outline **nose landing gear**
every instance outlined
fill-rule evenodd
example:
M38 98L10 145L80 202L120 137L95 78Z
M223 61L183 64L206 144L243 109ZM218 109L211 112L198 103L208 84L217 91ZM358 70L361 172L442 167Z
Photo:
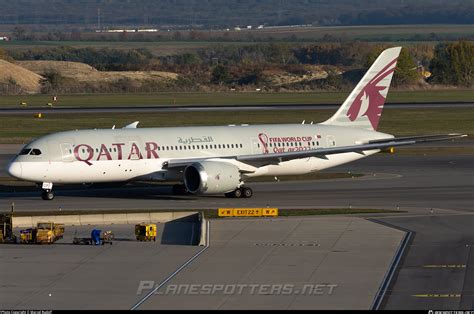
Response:
M53 183L45 182L43 182L42 187L43 188L42 197L43 200L50 200L54 199L54 194L52 191Z
M54 199L54 193L50 190L44 190L42 193L42 199L45 200L50 200Z

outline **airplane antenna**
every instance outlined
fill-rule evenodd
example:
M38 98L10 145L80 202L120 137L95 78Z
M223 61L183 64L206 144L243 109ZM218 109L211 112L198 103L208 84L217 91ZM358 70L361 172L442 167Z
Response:
M113 125L112 129L115 129L115 125Z
M311 124L312 126L313 122L312 120L310 124Z
M301 124L305 124L305 120L303 120Z

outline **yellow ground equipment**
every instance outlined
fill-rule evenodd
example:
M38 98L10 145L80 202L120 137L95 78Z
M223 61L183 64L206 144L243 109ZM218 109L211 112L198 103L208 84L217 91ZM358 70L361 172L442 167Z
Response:
M12 221L12 214L3 214L1 215L0 216L0 243L16 243L17 239L17 237L13 234Z
M25 229L20 231L20 243L27 244L36 242L36 233L37 229L35 228L28 228L30 229Z
M113 232L109 230L102 233L102 239L101 237L102 244L109 243L111 245L112 245L114 238L114 234Z
M64 224L58 224L51 222L39 222L37 223L36 238L36 243L46 243L51 244L58 240L63 238L64 232Z
M152 241L150 240L156 241L156 224L147 224L141 223L143 224L139 224L135 225L135 233L137 240L142 241Z

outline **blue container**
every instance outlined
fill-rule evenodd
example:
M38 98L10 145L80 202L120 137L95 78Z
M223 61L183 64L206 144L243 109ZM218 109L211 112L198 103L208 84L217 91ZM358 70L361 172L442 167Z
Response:
M93 244L96 245L100 245L101 243L101 237L100 239L101 234L101 230L95 229L93 229L91 233L91 239Z

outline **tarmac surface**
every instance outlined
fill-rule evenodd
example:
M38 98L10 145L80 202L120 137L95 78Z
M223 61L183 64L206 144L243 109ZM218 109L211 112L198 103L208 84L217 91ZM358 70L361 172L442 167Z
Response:
M200 250L200 247L191 245L196 238L194 222L182 223L157 224L158 234L156 242L139 242L134 239L134 225L94 226L65 226L65 238L51 245L3 244L0 251L0 304L5 309L127 309L135 302L137 289L140 280L165 277L175 269L176 265L187 259ZM77 229L77 237L90 237L90 233L93 228L113 231L117 240L111 245L75 245L71 242Z
M361 215L362 217L411 232L411 240L404 251L381 305L381 309L467 309L474 310L474 262L471 250L474 239L474 154L451 154L427 155L379 154L331 170L337 172L365 173L365 176L351 179L258 183L249 184L255 191L252 199L230 199L219 197L172 196L169 187L138 187L83 189L62 189L57 191L55 199L51 202L41 201L39 192L0 193L0 208L8 210L14 201L16 210L51 210L94 209L101 210L125 208L132 210L157 208L164 209L193 209L227 207L330 208L342 207L399 209L401 213ZM314 274L334 274L328 269L322 273L316 264L308 265L306 254L281 248L282 252L266 250L275 248L255 243L271 243L269 236L280 239L275 246L285 241L285 228L279 227L282 233L269 234L263 229L257 228L259 232L253 233L252 228L238 224L221 227L213 225L213 231L222 230L213 236L211 247L192 264L173 278L169 284L207 283L218 284L229 276L227 283L236 284L234 278L262 279L256 269L263 268L275 277L270 283L284 284L275 273L285 278L300 278L298 282L289 282L296 285L302 283L307 267L313 267ZM262 308L273 301L282 308L318 308L304 296L281 296L277 299L272 295L258 296L251 295L245 298L237 296L204 296L210 302L207 308ZM135 299L122 296L129 306L138 301L136 293L137 280L149 280L160 281L197 252L185 250L180 246L169 250L171 263L163 262L165 271L137 266L151 276L131 275L127 294L132 293ZM170 308L177 302L185 307L190 303L196 308L204 308L206 304L194 295L152 296L141 305L139 309ZM368 299L352 299L353 295L365 291L372 297L374 282L359 290L354 288L337 297L325 295L318 296L320 302L329 308L335 299L341 304L366 308L370 307ZM18 261L22 258L36 260L45 256L42 247L33 247L31 251L15 255ZM28 308L28 300L33 300L48 289L43 287L39 290L29 290L34 297L22 298L12 305L18 308ZM334 258L335 273L355 272L358 268L336 264L345 262L346 258ZM337 225L337 219L350 217L306 217L302 220L326 221L327 226ZM79 284L80 298L86 297L86 291L94 295L93 288ZM308 233L308 238L302 237L301 241L325 240L323 235ZM233 265L231 252L245 252L234 257L245 266ZM115 256L128 264L132 259L117 251ZM253 235L252 242L236 241L248 233ZM350 245L357 246L363 238L351 237ZM119 300L124 292L113 287L110 294L117 293ZM5 149L0 162L8 161L9 153ZM338 253L337 242L333 242L333 253ZM211 275L220 268L227 270L217 275ZM74 247L67 256L78 254ZM368 262L376 258L367 253ZM320 277L307 277L304 280L316 280ZM131 245L129 255L136 253ZM56 280L58 287L68 290ZM330 277L336 284L339 277ZM473 142L468 142L465 147L471 147ZM124 242L119 244L126 246L132 243ZM46 273L45 277L58 278ZM288 270L288 277L281 270ZM384 230L396 230L384 226ZM374 255L379 249L371 249ZM0 262L7 258L1 255ZM32 269L26 274L35 274ZM94 260L94 256L84 258Z
M126 208L131 210L144 209L197 209L227 207L276 207L280 208L353 207L400 209L407 208L441 208L473 211L474 192L474 178L473 155L432 156L416 156L379 154L330 170L337 172L365 173L365 176L345 179L309 181L285 181L247 184L254 190L254 196L250 199L231 199L220 196L172 196L170 186L140 187L129 186L118 188L97 188L61 189L55 190L56 198L51 201L41 201L40 190L28 192L0 192L0 208L8 209L14 201L16 210L56 210L61 206L62 210L85 209L109 209Z
M0 302L5 309L128 309L144 299L137 309L366 309L370 307L405 232L355 217L293 217L289 218L217 219L210 222L210 246L205 252L180 272L174 271L206 248L190 245L196 236L191 222L172 222L158 225L158 238L156 242L139 242L133 239L133 225L120 225L77 227L66 226L66 237L53 245L21 245L5 244L0 251ZM76 230L78 237L88 237L92 228L114 231L116 239L112 245L95 246L70 244ZM169 282L145 299L144 298L153 288L169 278Z
M341 104L306 104L284 105L234 105L217 106L188 105L186 106L164 106L160 105L154 106L144 106L134 105L125 107L71 107L63 106L54 108L46 107L22 108L0 108L0 115L5 114L31 114L40 112L45 113L116 113L124 112L133 113L162 112L182 112L211 111L254 111L297 110L315 110L338 109ZM451 103L416 103L412 104L406 103L388 103L383 107L387 108L420 109L421 108L474 108L474 103L464 102L455 102Z
M426 310L430 309L437 310L474 310L474 253L472 252L474 244L474 215L453 214L448 216L430 215L415 217L387 217L376 220L401 228L413 231L414 235L412 242L408 245L404 259L388 291L382 308L393 310Z

